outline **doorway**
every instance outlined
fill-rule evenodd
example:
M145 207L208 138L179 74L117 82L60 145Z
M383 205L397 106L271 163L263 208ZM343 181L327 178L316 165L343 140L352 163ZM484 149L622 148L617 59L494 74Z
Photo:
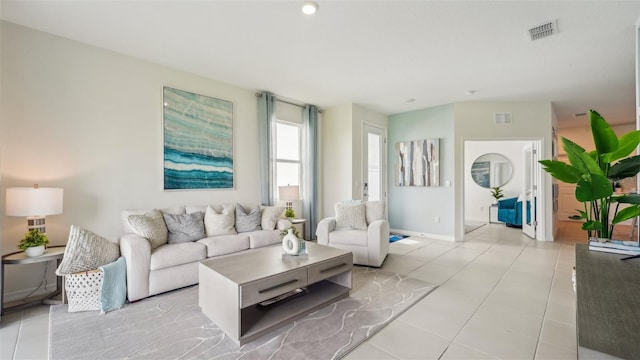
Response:
M369 201L386 200L386 133L385 129L366 123L363 126L363 170L363 182L362 197L363 201Z
M501 200L508 199L518 202L520 217L517 226L522 228L524 233L533 238L543 240L545 236L542 212L544 196L540 165L537 160L541 146L541 140L464 140L464 182L463 186L464 224L501 224L497 217L498 209L498 202L492 195L492 188L497 183L493 180L494 164L498 158L506 161L511 165L512 171L509 177L503 181L500 187L503 196ZM486 172L486 182L478 181L482 171ZM477 159L480 162L474 165Z

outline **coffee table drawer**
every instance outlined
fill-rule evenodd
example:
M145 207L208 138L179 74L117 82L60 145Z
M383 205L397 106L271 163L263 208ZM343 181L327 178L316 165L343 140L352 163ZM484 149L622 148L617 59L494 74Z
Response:
M241 308L256 304L260 302L277 296L287 292L307 285L307 268L301 268L254 282L242 285L240 290L241 296Z
M308 283L312 284L349 270L353 268L353 262L351 253L349 253L334 259L329 260L322 263L310 266L308 272Z

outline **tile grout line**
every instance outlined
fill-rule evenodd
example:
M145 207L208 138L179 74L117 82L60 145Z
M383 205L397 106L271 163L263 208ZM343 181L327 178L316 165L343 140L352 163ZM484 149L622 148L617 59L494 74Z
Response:
M486 295L482 301L478 306L468 318L450 342L449 346L456 341L455 340L467 325L480 308L502 280L507 272L512 268L514 263L518 260L524 251L529 245L527 242L524 247L523 245L518 255L511 263L491 289L491 291ZM473 347L465 344L460 344L473 350L492 357L496 358L495 356ZM492 248L497 243L493 243L485 252ZM441 355L444 355L444 351Z

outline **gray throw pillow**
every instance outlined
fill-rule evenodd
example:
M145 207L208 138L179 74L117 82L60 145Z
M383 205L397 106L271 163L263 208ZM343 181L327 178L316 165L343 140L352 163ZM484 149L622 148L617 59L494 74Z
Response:
M109 240L90 231L71 224L68 240L62 260L56 272L57 276L63 276L78 272L85 271L94 270L102 266L116 261L120 257L119 245Z
M168 243L171 244L195 241L205 238L204 219L204 212L195 212L188 214L169 214L163 213L164 220L166 224L168 232Z
M129 215L127 219L131 227L136 234L146 238L150 243L152 250L166 244L168 239L168 231L161 211L154 209L142 215Z
M261 212L259 206L252 210L248 213L241 204L237 204L235 210L235 225L237 233L245 232L261 230Z

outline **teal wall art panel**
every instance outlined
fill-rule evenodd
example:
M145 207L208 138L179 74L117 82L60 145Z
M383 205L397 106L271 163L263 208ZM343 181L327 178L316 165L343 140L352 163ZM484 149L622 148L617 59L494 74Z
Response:
M164 190L210 189L227 189L234 188L233 136L233 102L167 87L163 87L164 161Z

